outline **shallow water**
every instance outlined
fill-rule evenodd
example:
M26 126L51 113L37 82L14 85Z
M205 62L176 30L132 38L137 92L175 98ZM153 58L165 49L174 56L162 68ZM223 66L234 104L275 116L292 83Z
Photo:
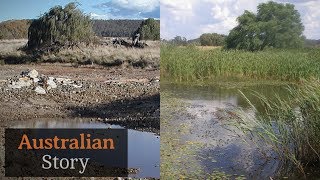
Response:
M138 168L140 171L136 174L131 174L130 177L143 178L145 177L160 178L160 136L153 133L147 132L143 132L131 129L128 129L128 164L129 168ZM117 125L112 125L100 122L92 122L87 120L79 119L41 119L35 120L14 122L8 127L15 128L104 128L124 128Z
M223 110L237 108L242 108L248 114L256 115L254 111L239 91L240 90L248 97L257 108L262 108L261 104L253 94L256 92L267 97L269 100L278 96L282 98L287 98L287 86L272 86L264 85L241 88L223 88L215 86L203 87L197 87L167 84L161 85L161 90L170 94L186 103L186 113L185 117L180 117L171 120L179 124L183 123L190 128L187 134L177 138L182 139L186 142L197 142L204 145L197 153L197 159L199 164L204 172L210 174L215 171L223 172L234 177L244 176L250 179L269 179L269 177L274 177L279 163L275 154L270 151L266 155L262 154L254 143L249 141L245 142L246 136L239 130L226 121L226 119L221 118ZM266 149L269 147L262 147L259 149Z

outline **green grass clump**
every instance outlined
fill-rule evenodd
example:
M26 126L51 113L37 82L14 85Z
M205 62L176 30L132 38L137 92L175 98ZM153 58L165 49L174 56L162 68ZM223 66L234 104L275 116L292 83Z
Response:
M259 110L252 105L252 107L256 109L257 113L255 115L246 113L241 110L238 113L238 121L237 125L241 130L249 135L256 140L258 146L263 147L269 146L272 150L278 154L281 161L281 166L290 171L290 167L294 168L297 167L303 174L306 167L315 166L319 165L320 161L320 80L311 80L313 81L304 82L303 86L298 88L289 88L290 100L284 100L278 97L276 101L271 101L261 95L257 95L265 106L265 112L261 112L259 116Z
M205 81L223 77L226 78L231 77L235 77L253 79L281 80L286 81L298 81L301 79L308 79L312 77L320 78L320 48L309 49L285 50L272 49L256 52L233 50L226 51L219 48L208 50L202 50L196 47L178 47L167 45L161 45L161 79L180 82Z

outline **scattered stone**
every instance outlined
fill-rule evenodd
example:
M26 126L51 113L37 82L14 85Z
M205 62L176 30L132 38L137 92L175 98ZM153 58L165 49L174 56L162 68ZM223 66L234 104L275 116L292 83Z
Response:
M46 93L45 89L39 86L38 86L33 90L38 94L46 94Z
M40 79L38 78L33 78L33 82L36 83L40 81Z
M49 79L47 81L47 90L48 90L52 89L57 88L57 84L54 82L54 78L53 77L49 77Z
M48 90L58 88L58 85L62 85L65 87L62 87L63 91L69 91L73 89L71 88L82 88L83 85L77 82L67 78L57 78L41 75L34 69L30 71L24 71L19 75L22 77L16 77L6 80L9 82L8 87L13 89L18 88L33 86L33 89L38 89L40 93L38 94L43 94L43 90L39 90L38 86L45 90Z
M22 77L23 78L19 78L18 81L14 82L14 81L9 84L8 87L10 88L17 89L15 88L21 89L19 88L31 86L33 81L28 78Z
M81 85L73 84L72 86L76 88L81 88L83 86Z
M28 77L33 78L33 79L38 77L39 73L34 69L30 71L29 71L27 75Z

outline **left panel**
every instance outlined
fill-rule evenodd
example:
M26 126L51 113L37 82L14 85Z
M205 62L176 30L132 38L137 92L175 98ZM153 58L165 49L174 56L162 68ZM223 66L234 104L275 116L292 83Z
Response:
M160 174L160 55L160 0L144 0L126 2L115 0L84 1L70 2L61 0L49 2L37 0L29 1L13 0L1 3L0 12L0 139L0 179L6 176L15 177L81 177L108 177L122 179L129 177L160 179ZM15 171L14 167L19 167L19 171Z

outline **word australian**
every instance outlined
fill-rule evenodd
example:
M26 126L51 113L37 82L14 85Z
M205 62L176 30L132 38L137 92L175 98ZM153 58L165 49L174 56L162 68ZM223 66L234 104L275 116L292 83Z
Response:
M92 150L105 149L115 150L115 145L113 139L111 138L97 139L99 138L92 139L90 134L86 134L82 133L76 138L70 138L72 139L64 138L60 138L56 136L52 138L40 139L29 139L29 137L25 134L22 136L20 144L18 148L18 149L22 150L21 149L25 148L29 150L33 149L37 150L38 149L65 149L76 150L80 149L80 150L84 149L88 150L88 149Z

